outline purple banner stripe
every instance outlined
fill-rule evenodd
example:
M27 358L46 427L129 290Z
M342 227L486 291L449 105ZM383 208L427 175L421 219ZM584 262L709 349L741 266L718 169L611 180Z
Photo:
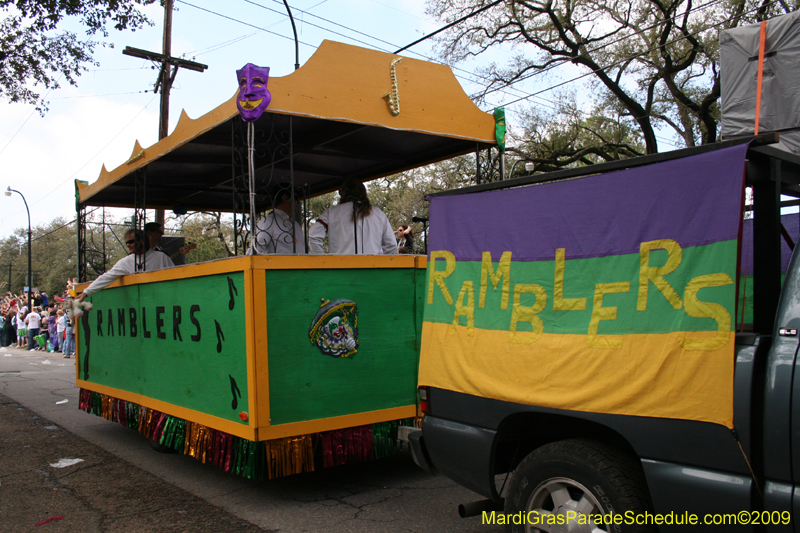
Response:
M480 260L484 251L490 251L494 260L498 260L504 251L512 251L514 261L552 260L556 248L565 248L567 259L638 253L640 243L660 239L673 239L683 247L700 245L737 238L740 220L745 157L748 145L740 145L690 157L602 175L505 190L432 198L430 208L430 250L448 250L461 260Z

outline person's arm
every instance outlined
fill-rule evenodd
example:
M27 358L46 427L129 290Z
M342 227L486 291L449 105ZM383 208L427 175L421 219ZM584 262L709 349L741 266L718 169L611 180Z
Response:
M309 248L311 254L323 254L323 250L324 240L328 229L326 219L322 218L327 216L327 209L317 220L313 226L312 225L309 231Z
M81 302L88 296L98 291L103 289L124 275L129 275L134 273L134 256L130 255L123 258L119 261L107 272L103 274L92 282L81 294L78 298Z

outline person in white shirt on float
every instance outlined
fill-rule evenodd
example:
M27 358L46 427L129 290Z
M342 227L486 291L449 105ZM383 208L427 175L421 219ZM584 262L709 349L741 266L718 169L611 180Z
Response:
M145 271L149 272L175 266L172 260L163 252L150 247L146 241L142 231L130 229L125 233L125 242L130 254L121 259L108 271L92 282L81 294L78 299L82 301L88 296L108 286L122 276L134 274L137 255L147 250L144 255Z
M328 253L343 255L358 254L397 254L397 245L393 229L386 215L378 208L371 205L364 185L359 181L351 178L346 180L339 191L340 203L324 211L309 231L309 247L312 254L322 254L326 233L328 238Z
M303 229L300 223L291 220L293 206L291 189L282 189L277 192L274 202L275 206L271 213L261 219L257 219L254 246L256 254L306 254L306 249ZM300 196L295 192L294 199L294 214L300 213ZM248 255L252 254L254 250L250 249Z

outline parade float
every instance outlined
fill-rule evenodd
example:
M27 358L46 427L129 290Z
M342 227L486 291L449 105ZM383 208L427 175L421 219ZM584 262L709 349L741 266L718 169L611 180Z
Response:
M416 389L427 259L420 255L260 255L253 253L253 222L275 205L275 191L282 187L303 200L337 190L346 178L368 181L467 153L475 153L478 184L503 175L497 156L503 121L473 105L447 66L326 41L303 67L284 77L268 78L268 69L247 71L248 82L262 74L266 95L249 99L239 94L196 120L183 113L173 133L148 148L136 144L129 160L109 172L104 168L94 184L76 183L79 236L79 280L87 282L87 214L98 206L132 209L136 226L142 228L148 210L229 212L234 218L234 257L165 269L126 276L86 299L93 307L77 320L76 381L81 390L80 408L139 431L153 441L249 478L264 479L385 456L396 448L397 425L412 425L418 414ZM306 233L289 236L300 253ZM261 105L258 118L249 113Z

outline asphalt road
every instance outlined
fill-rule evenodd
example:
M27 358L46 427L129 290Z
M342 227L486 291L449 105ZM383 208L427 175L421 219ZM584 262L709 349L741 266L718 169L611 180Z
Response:
M482 524L480 518L460 519L456 506L481 497L441 476L432 476L418 469L406 452L385 460L334 468L257 483L229 474L185 455L155 453L143 436L120 425L79 410L73 358L9 348L0 351L0 531L116 532L165 531L232 532L236 531L325 532L466 532L499 533L503 527ZM62 467L66 459L83 461Z

